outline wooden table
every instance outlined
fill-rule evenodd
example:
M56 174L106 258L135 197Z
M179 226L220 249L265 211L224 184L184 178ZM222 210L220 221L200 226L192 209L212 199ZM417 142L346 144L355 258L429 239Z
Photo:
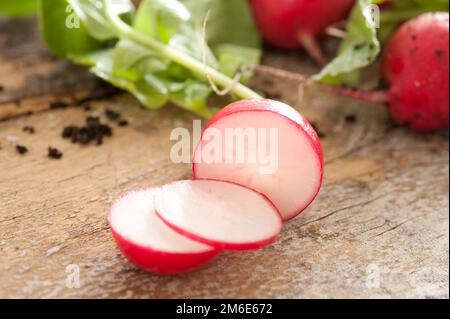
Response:
M39 41L35 20L0 21L0 83L4 88L0 96L0 297L51 298L169 298L238 297L261 298L308 298L449 297L449 152L448 132L422 136L390 124L385 108L341 98L310 87L300 101L296 84L279 81L260 75L253 80L252 86L291 104L317 125L324 134L325 172L324 187L314 204L299 217L285 225L283 233L275 244L256 252L224 253L207 266L188 274L171 277L154 276L137 269L125 261L115 246L106 221L106 216L112 201L125 191L191 177L190 166L173 164L169 159L170 144L169 134L174 127L190 128L195 117L172 106L156 111L143 110L130 94L119 93L98 81L84 69L53 58ZM128 127L114 127L114 135L100 147L74 145L60 137L63 125L82 124L87 114L102 115L106 107L120 112L131 122ZM305 73L317 71L304 56L269 51L263 63ZM91 112L78 107L49 110L51 102L63 101L72 105L94 94ZM52 160L46 157L48 146L57 147L65 153L61 160ZM65 284L73 269L80 269L80 288ZM28 146L29 153L21 156L15 150L16 143ZM21 130L26 124L35 127L36 133L32 135ZM348 123L344 118L349 115L357 116L357 123Z

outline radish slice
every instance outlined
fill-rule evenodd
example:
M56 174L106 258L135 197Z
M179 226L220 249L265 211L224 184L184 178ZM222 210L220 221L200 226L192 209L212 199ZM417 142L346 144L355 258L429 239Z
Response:
M194 155L194 178L228 181L243 185L266 195L279 210L284 220L288 220L296 216L309 206L319 192L322 183L323 169L322 150L318 136L310 124L296 111L288 105L271 100L261 99L238 101L222 109L208 124L203 133ZM213 150L219 137L220 141L222 157L221 162L214 157L218 152ZM237 153L242 151L243 147L245 156L238 158ZM234 142L229 137L233 130L235 135ZM242 139L245 132L247 138L243 145ZM256 143L251 143L251 132ZM238 145L237 139L241 140L241 149ZM232 160L227 159L228 155Z
M227 182L204 180L195 180L191 181L180 181L162 187L155 198L155 206L157 214L168 225L176 231L187 237L220 249L233 250L249 250L256 249L271 243L281 231L282 221L278 211L266 197L254 191L239 185Z
M219 252L207 245L191 240L180 235L168 227L156 216L154 208L154 195L157 189L149 189L129 193L117 201L113 206L108 217L108 220L114 237L119 247L123 254L127 259L138 267L157 274L175 274L191 270L205 263L214 257Z

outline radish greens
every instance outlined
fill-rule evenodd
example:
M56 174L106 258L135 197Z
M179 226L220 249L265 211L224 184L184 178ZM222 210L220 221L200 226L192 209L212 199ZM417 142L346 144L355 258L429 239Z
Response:
M434 1L424 0L393 0L392 9L380 12L379 21L376 21L377 17L372 14L372 4L382 4L386 0L358 0L352 11L346 27L346 36L341 43L337 57L321 70L322 71L313 78L324 83L339 85L354 85L358 82L360 70L372 64L376 59L380 52L380 43L386 40L399 24L422 13L440 11L448 11L449 0L438 0Z
M36 0L1 0L0 3L0 15L4 14L9 16L16 17L29 15L35 12L37 5Z
M228 88L235 98L255 98L260 96L243 84L249 79L249 73L240 74L244 67L259 64L261 57L261 42L253 21L250 10L246 2L241 0L143 0L137 9L131 0L37 0L39 17L43 38L52 52L57 56L67 58L78 64L89 66L91 71L104 80L131 93L145 106L152 109L159 108L170 102L190 111L205 117L211 116L215 110L207 107L207 101L213 90L211 83L220 88ZM206 15L210 16L205 30L204 25ZM239 71L240 76L237 82L234 78Z

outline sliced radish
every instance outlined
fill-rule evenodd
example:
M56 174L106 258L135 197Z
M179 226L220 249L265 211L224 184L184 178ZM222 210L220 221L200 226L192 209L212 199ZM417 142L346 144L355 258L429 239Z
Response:
M282 220L277 210L269 200L263 195L247 188L233 183L207 180L193 180L189 181L180 181L162 187L155 197L155 206L157 214L168 225L174 230L187 237L220 249L233 250L249 250L259 248L273 242L281 230Z
M323 174L323 163L322 150L318 136L310 124L296 111L288 105L273 100L259 99L240 101L227 106L211 119L203 133L201 140L194 154L194 178L228 181L243 185L266 195L279 210L284 220L290 219L296 216L310 205L320 190ZM237 143L231 143L227 133L232 129L240 129L242 139L242 130L254 130L257 142L256 146L250 144L250 137L244 144L247 153L246 161L238 161L236 154L241 149L236 149ZM268 161L261 155L269 149L276 152L277 169L270 172L264 172ZM212 154L219 135L222 140L222 161L211 160L217 154ZM275 130L278 138L269 143L271 130ZM257 161L250 161L251 154L255 155L255 149ZM234 161L227 160L227 156L234 157ZM265 134L259 135L260 129ZM258 145L267 146L262 148Z
M168 227L156 216L154 208L154 195L157 189L149 189L129 193L117 201L113 206L108 217L108 220L114 237L120 249L126 258L138 267L157 274L174 274L189 271L205 263L214 257L219 251L204 244L189 239L178 234Z

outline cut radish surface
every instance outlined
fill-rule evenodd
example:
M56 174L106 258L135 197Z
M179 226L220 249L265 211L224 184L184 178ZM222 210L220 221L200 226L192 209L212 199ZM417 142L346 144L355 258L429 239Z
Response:
M155 197L155 208L158 216L169 226L182 235L220 249L233 250L249 250L259 248L273 242L281 230L282 220L277 210L265 196L247 188L233 183L207 180L195 180L191 181L180 181L162 187Z
M171 229L157 217L154 208L154 195L157 189L149 189L129 193L117 201L113 206L108 217L113 235L121 251L128 260L137 266L148 271L158 274L174 274L189 271L207 262L216 255L218 251L209 246L189 239L177 233Z
M323 167L322 150L318 136L310 124L296 111L288 105L271 100L261 99L238 101L222 109L208 124L202 135L201 140L194 154L194 177L200 179L211 179L233 182L248 187L266 195L279 210L284 220L293 218L309 206L319 192L322 183Z

